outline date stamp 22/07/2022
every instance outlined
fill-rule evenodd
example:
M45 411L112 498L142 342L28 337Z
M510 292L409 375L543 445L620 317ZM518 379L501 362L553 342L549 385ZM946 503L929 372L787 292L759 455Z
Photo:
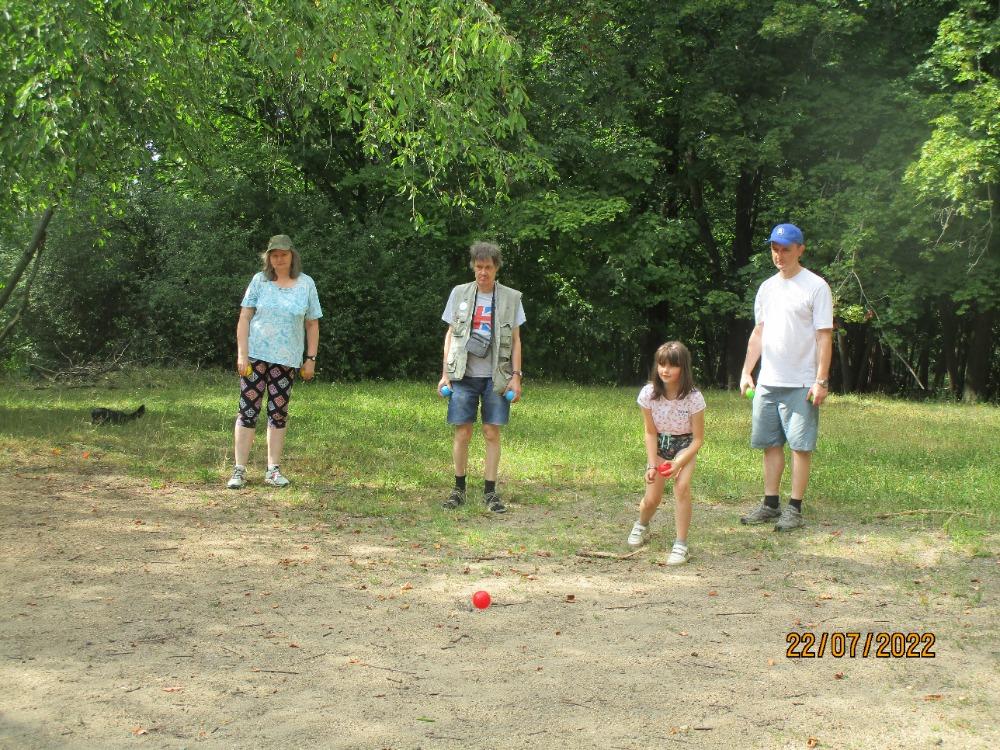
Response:
M838 631L820 633L791 631L786 636L786 658L821 658L828 656L835 658L852 658L873 656L877 658L934 658L937 654L932 650L937 638L933 632L880 632Z

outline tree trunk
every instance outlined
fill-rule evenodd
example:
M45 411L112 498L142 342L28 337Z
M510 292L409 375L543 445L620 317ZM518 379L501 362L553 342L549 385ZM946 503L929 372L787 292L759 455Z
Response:
M954 315L950 310L944 309L942 319L942 339L940 356L943 363L943 373L948 379L948 387L952 395L957 395L957 389L956 336L957 323Z
M44 239L48 225L54 212L54 207L48 207L37 223L31 242L14 268L3 289L0 289L0 311L6 305L18 284L22 276Z
M759 168L743 168L737 182L735 200L735 228L732 246L732 268L734 272L748 264L753 254L753 238L755 230L757 201L760 193L762 172ZM740 381L748 338L753 328L752 322L741 318L734 318L726 322L726 336L723 353L723 361L720 375L724 375L724 382L719 383L727 388L737 388Z
M962 400L966 403L976 403L987 396L988 378L992 362L993 348L993 328L995 317L995 310L991 309L986 310L979 308L974 318L966 366Z
M848 350L847 332L846 328L835 329L834 343L837 349L841 383L841 393L851 393L854 389L854 382L853 371L850 365Z

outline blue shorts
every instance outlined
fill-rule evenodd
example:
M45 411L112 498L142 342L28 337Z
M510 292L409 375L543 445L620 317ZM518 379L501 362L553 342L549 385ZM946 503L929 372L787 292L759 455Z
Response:
M806 399L810 389L806 387L772 387L758 385L753 399L752 418L751 447L758 449L782 446L787 442L790 448L795 451L811 452L815 450L818 436L819 409Z
M505 425L509 422L510 404L502 395L496 394L493 390L493 382L491 377L466 377L462 379L451 382L452 394L449 399L447 417L448 424L453 425L469 424L476 422L479 403L482 402L482 424Z

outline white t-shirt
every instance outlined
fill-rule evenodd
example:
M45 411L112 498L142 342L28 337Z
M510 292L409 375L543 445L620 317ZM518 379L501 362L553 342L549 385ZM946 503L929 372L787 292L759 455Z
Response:
M492 313L493 293L483 293L477 290L477 294L473 316L472 331L480 333L484 337L492 339L492 329L493 317ZM485 357L477 357L470 354L467 358L465 377L492 377L492 355L489 351ZM454 318L454 306L457 301L459 287L454 287L450 295L442 316L444 322L450 326ZM521 326L526 320L524 309L519 299L515 319L515 327Z
M636 402L643 408L651 411L653 421L658 433L676 435L692 433L691 415L706 409L706 401L698 389L694 389L682 399L670 400L665 398L653 399L653 384L648 384L641 389Z
M817 354L816 331L833 328L832 294L829 286L824 279L804 267L793 277L787 280L779 273L764 281L758 289L754 305L756 324L763 324L762 339L761 369L757 380L760 385L779 387L810 387L817 377Z

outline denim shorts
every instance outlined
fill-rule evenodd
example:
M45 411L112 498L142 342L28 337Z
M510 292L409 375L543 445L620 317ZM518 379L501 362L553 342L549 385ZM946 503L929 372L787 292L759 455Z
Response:
M453 425L469 424L476 422L479 403L482 402L482 424L505 425L509 422L510 404L502 395L496 394L493 390L493 382L491 377L466 377L462 379L451 382L452 394L449 399L447 417L448 424Z
M758 385L753 399L752 418L751 447L758 449L781 446L786 442L793 451L814 452L817 443L819 411L807 398L810 389L806 387L772 387Z

